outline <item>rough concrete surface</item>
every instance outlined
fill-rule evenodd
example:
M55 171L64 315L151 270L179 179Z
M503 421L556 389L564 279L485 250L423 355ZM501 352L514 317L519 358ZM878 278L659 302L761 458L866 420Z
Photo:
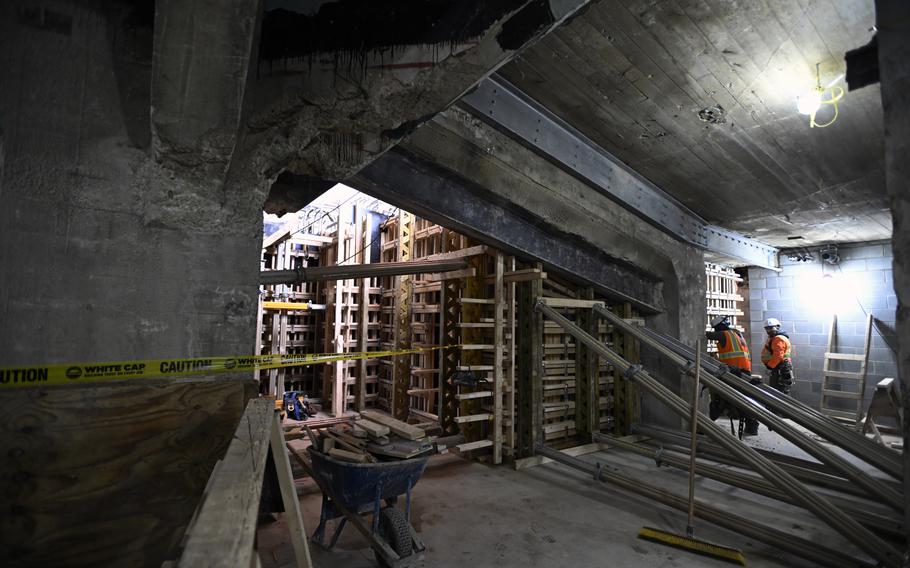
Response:
M876 0L876 20L881 30L878 49L885 128L885 171L887 189L890 197L893 220L894 288L898 298L897 321L897 334L902 340L899 347L898 367L902 377L907 377L910 372L910 282L910 193L907 189L910 178L910 82L910 12L910 4L896 0ZM910 451L904 454L904 484L906 520L910 522ZM902 400L905 417L910 415L910 387L902 389ZM904 447L910 447L910 420L905 419L903 425Z
M412 516L414 527L429 548L419 567L460 568L466 566L510 568L575 566L660 567L720 567L726 563L635 538L640 528L647 525L684 535L686 522L685 514L593 481L589 476L555 463L515 472L509 465L491 466L451 456L435 456L414 491ZM797 536L853 553L853 548L805 511L708 480L697 478L696 497ZM696 538L744 550L749 566L795 568L813 564L696 518ZM581 457L589 463L607 463L623 474L644 480L681 495L687 495L687 474L671 468L656 468L652 460L612 450ZM376 565L364 539L352 527L346 527L335 549L329 552L310 545L316 567L372 568ZM260 528L259 543L263 566L281 567L294 565L284 521ZM309 478L298 485L306 528L311 533L318 521L321 494ZM762 438L776 438L762 427ZM753 441L756 446L781 443Z

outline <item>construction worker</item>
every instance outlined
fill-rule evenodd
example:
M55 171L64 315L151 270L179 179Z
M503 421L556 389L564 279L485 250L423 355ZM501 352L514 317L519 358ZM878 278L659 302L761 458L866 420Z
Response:
M751 358L748 344L743 335L739 330L730 327L730 321L728 316L719 316L711 322L714 331L706 332L706 338L717 342L717 356L720 361L728 366L731 372L754 384L760 383L760 379L752 379L751 372ZM726 410L731 417L735 414L744 418L744 433L751 436L758 434L758 420L752 415L742 416L728 403L713 393L708 415L714 420ZM741 422L740 430L742 435L743 427Z
M780 329L781 323L777 318L770 318L766 320L764 328L768 337L762 350L761 357L762 362L770 371L769 384L774 388L785 394L789 394L793 382L791 353L792 349L788 335Z

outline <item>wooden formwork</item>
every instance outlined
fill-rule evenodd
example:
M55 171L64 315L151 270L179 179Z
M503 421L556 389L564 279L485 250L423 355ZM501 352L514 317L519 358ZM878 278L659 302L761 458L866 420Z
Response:
M517 341L524 328L520 314L533 312L531 303L519 309L520 287L537 282L522 302L542 296L577 302L564 310L571 319L582 322L610 346L618 342L610 327L590 314L594 291L548 277L540 265L530 265L404 211L383 220L374 231L369 225L369 216L358 219L349 211L342 211L334 227L321 237L318 264L464 259L468 265L465 269L439 274L423 274L321 283L318 294L327 307L314 332L320 352L336 352L427 348L420 353L330 364L321 367L321 393L325 408L336 415L374 405L405 421L438 423L447 434L462 433L466 438L459 451L487 450L496 464L519 453L517 372L520 365ZM540 337L541 389L538 402L543 422L538 425L547 442L583 439L614 428L614 396L627 399L624 382L616 379L608 364L583 349L577 353L575 341L552 323L545 323ZM370 259L369 246L378 241L377 255ZM581 372L584 381L575 381Z
M554 322L544 321L542 354L543 380L543 431L545 442L567 441L581 434L590 435L591 432L580 432L578 427L595 432L608 432L613 430L614 378L611 365L600 358L585 360L580 352L576 340ZM560 310L565 316L583 326L613 349L612 326L589 315L590 309L585 302L595 300L593 291L562 283L549 276L544 282L543 297L563 300L564 306ZM576 408L587 395L592 397L590 404L597 406L592 415L596 417L596 424L579 425L580 416L576 416ZM590 374L588 381L596 392L587 393L580 388L578 378L583 373Z
M711 263L706 263L706 330L711 330L711 321L718 316L729 316L731 323L731 327L744 331L739 320L744 314L741 308L743 298L738 292L738 286L743 280L732 267ZM708 341L706 350L710 353L716 353L717 349L716 342Z
M380 349L380 287L376 277L323 282L322 293L326 307L323 327L322 344L324 353L340 353L376 351ZM379 398L379 358L332 362L323 366L322 399L330 403L332 415L339 416L350 410L360 410L375 406ZM356 217L350 208L340 212L334 230L327 236L332 240L322 248L321 264L325 266L370 263L370 213Z
M317 329L321 314L320 310L313 310L311 304L319 302L319 282L307 282L293 285L270 285L261 287L259 300L255 354L301 354L318 352ZM261 269L275 270L292 269L319 265L320 249L331 240L321 236L280 231L264 242ZM261 371L258 377L265 393L276 397L286 390L299 390L311 393L318 392L317 368L309 365ZM301 309L277 308L269 306L274 303L301 303Z

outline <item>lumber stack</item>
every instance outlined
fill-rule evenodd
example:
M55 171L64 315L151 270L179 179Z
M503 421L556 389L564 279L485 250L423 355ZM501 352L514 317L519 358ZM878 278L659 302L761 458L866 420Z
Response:
M354 463L371 463L412 458L432 451L434 447L426 432L420 428L395 419L380 412L367 410L362 412L360 418L337 424L320 431L319 436L311 435L311 441L317 450L339 460Z

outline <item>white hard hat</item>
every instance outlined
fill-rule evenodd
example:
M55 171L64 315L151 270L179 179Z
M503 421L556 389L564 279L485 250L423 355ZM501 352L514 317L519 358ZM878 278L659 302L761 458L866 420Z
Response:
M775 318L768 318L765 323L765 328L774 327L780 327L781 324L779 320Z

